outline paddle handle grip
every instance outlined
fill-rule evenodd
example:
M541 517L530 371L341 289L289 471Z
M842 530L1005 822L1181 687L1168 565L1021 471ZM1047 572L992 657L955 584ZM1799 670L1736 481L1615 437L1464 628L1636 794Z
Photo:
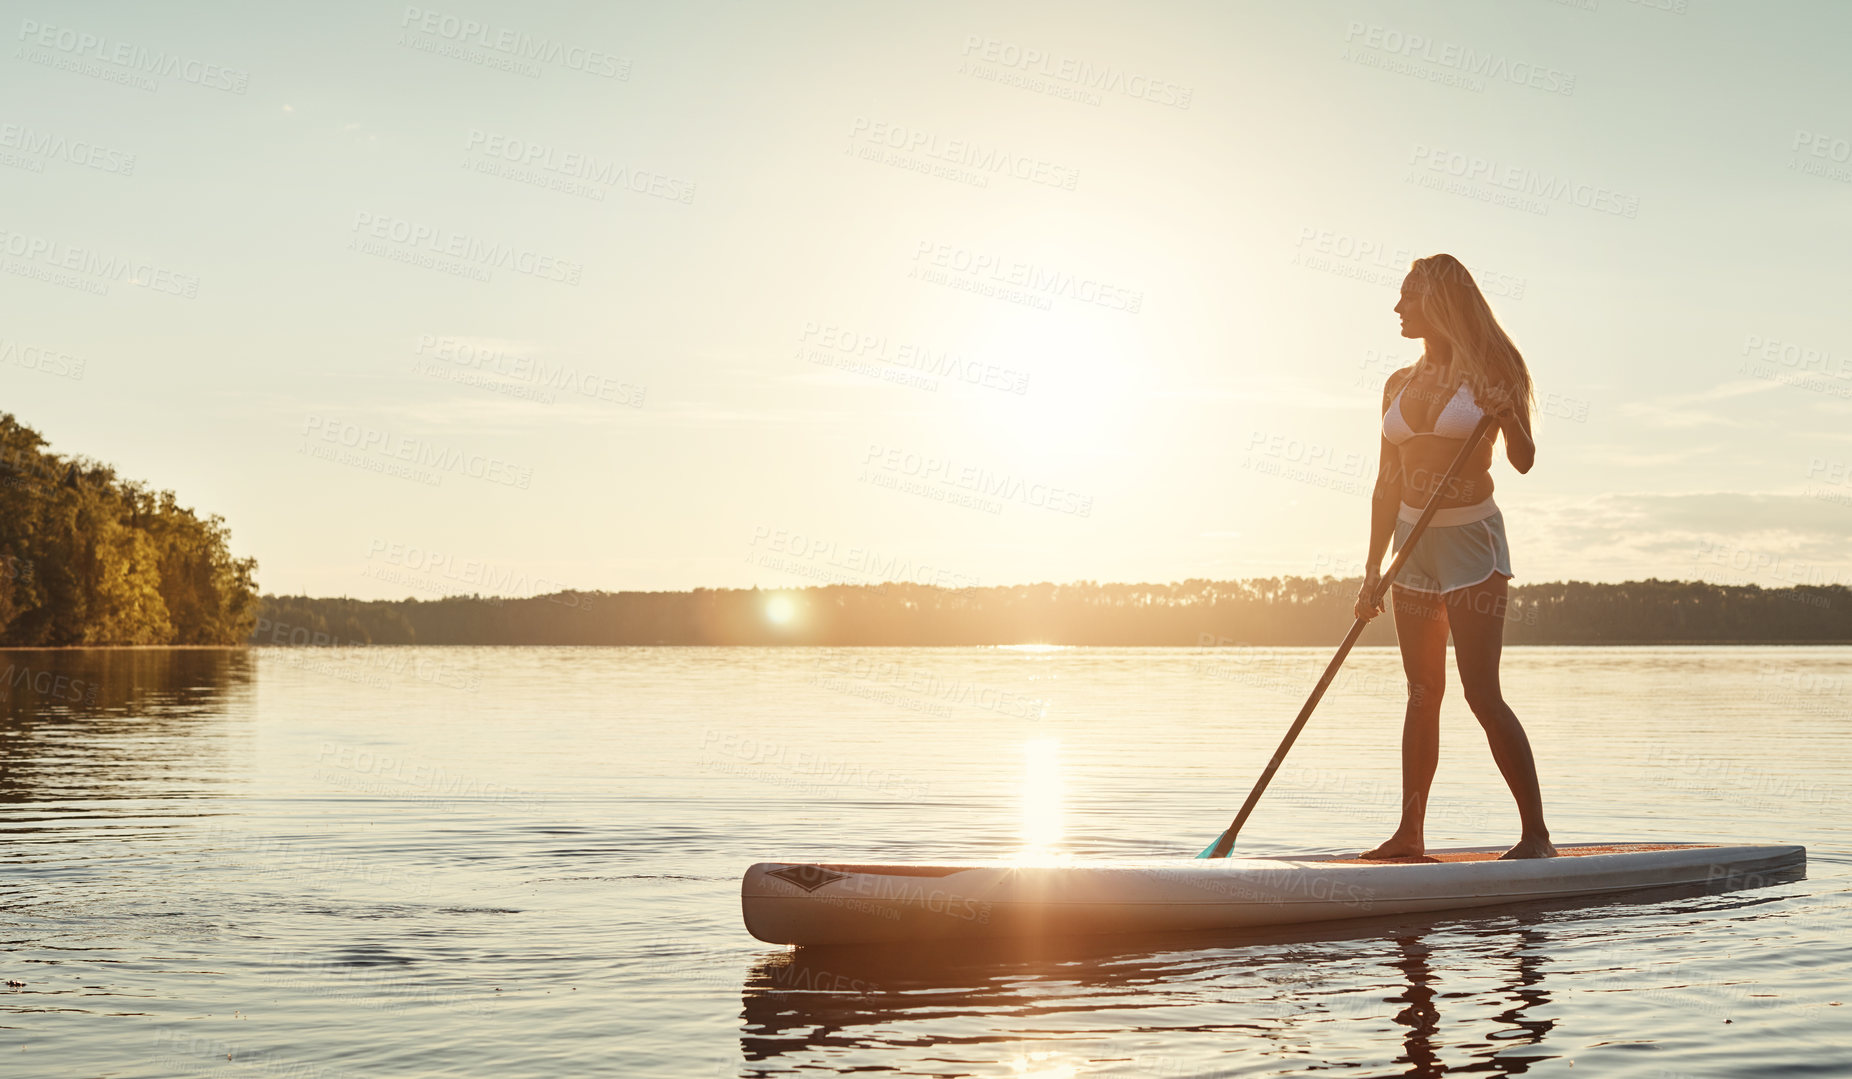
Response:
M1207 857L1226 857L1245 823L1343 663L1367 625L1368 619L1359 617L1355 621L1231 825L1206 852ZM1440 508L1440 501L1482 439L1496 423L1495 418L1488 415L1481 419L1456 456L1399 550L1368 599L1372 609L1378 605L1410 556L1416 543Z

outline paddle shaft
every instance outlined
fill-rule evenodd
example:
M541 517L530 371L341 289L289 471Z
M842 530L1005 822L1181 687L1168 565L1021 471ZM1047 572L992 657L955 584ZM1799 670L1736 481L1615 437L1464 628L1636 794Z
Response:
M1211 848L1208 857L1227 857L1238 834L1346 658L1368 623L1368 618L1359 617L1355 621L1231 825ZM1414 549L1416 543L1440 508L1440 501L1482 439L1495 424L1494 416L1486 416L1481 419L1456 456L1396 555L1368 598L1368 610L1377 607Z

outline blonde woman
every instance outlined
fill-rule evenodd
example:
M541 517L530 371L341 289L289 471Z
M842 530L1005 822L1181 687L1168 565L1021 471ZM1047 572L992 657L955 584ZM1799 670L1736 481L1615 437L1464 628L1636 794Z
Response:
M1403 804L1400 825L1389 840L1362 857L1376 859L1425 856L1424 816L1438 756L1440 702L1443 695L1449 630L1464 698L1486 733L1494 759L1518 805L1522 836L1503 858L1536 858L1556 855L1544 819L1533 754L1522 726L1501 695L1499 668L1511 567L1502 518L1493 500L1490 470L1498 434L1503 436L1508 460L1520 475L1531 470L1536 451L1529 427L1534 387L1523 358L1499 324L1466 267L1449 254L1415 260L1396 304L1403 337L1424 340L1420 361L1389 376L1383 394L1381 465L1373 494L1366 577L1356 604L1357 617L1368 619L1382 611L1368 602L1380 580L1379 566L1393 533L1398 552L1428 499L1438 493L1440 508L1393 584L1394 618L1409 691L1402 745ZM1437 492L1452 461L1481 418L1488 414L1496 419L1495 435L1480 444L1454 482Z

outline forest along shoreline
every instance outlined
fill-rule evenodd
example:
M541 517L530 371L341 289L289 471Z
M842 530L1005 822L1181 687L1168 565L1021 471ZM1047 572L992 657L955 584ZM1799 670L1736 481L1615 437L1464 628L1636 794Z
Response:
M0 412L0 647L225 646L246 642L255 630L258 604L255 558L236 558L229 551L229 529L218 514L203 519L179 502L175 494L119 477L113 467L90 459L50 453L45 438L9 414Z
M264 595L250 645L745 645L938 647L1040 644L1114 647L1329 646L1348 628L1360 579L1289 577L1223 581L1194 580L1168 584L1043 583L1011 586L948 588L899 582L778 589L699 589L681 592L563 592L520 598L472 595L380 600ZM1619 583L1557 582L1512 587L1506 612L1506 645L1827 645L1852 643L1852 589L1839 585L1776 587L1648 580ZM1377 619L1366 629L1361 645L1390 645L1396 640L1390 619Z

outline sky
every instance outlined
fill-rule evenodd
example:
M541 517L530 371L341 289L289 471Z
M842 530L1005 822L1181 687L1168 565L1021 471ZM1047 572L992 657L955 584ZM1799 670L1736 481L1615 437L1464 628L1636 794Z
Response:
M1391 313L1409 260L1444 250L1466 262L1532 369L1539 395L1534 471L1494 468L1518 581L1688 579L1771 585L1852 583L1852 67L1852 6L1671 0L1221 3L464 3L444 5L6 4L0 95L0 406L49 440L224 517L265 592L378 598L914 581L956 586L1358 573L1365 552L1382 380L1419 355Z

